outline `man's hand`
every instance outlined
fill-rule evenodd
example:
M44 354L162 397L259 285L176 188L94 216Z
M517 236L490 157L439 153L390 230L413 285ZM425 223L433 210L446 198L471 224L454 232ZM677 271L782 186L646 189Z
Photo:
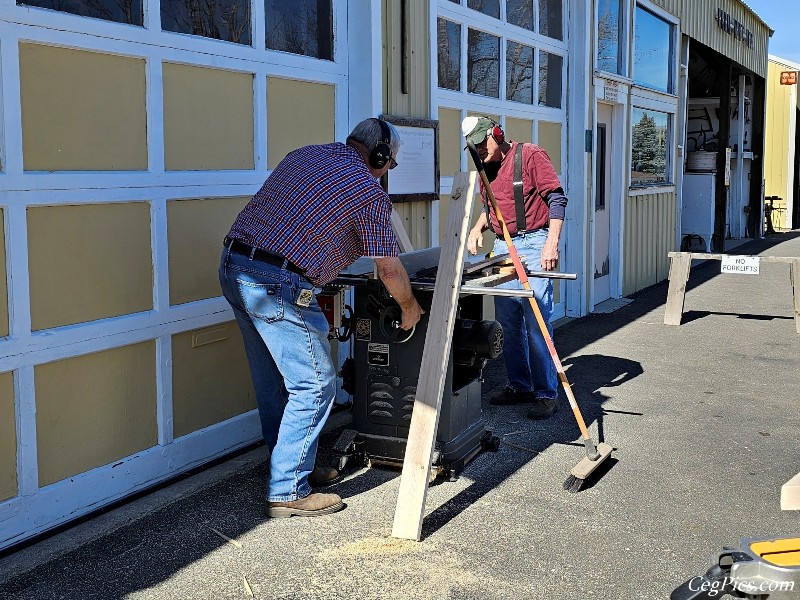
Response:
M420 319L422 314L425 312L414 298L412 303L410 303L405 306L401 305L402 313L402 318L400 328L404 330L410 330L417 324Z
M480 247L482 248L483 236L480 228L474 228L469 231L467 248L469 253L473 256L477 254L477 248Z
M557 219L551 219L549 226L548 235L543 248L541 258L541 266L544 271L552 271L556 269L558 265L559 255L558 245L563 224L563 220Z
M402 316L401 329L408 330L414 327L424 313L413 294L407 272L399 259L395 257L375 258L378 275L386 288L402 309Z

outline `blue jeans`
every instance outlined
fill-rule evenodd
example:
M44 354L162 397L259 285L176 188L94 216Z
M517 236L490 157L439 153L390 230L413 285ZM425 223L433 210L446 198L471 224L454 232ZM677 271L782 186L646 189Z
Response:
M517 391L532 391L537 398L558 398L558 376L528 298L495 297L496 320L502 325L504 338L503 353L510 386ZM527 271L541 271L541 255L548 233L547 229L516 236L512 241ZM550 320L553 308L553 287L551 279L533 277L528 280L552 339L552 327ZM508 247L504 240L498 238L493 246L495 255L508 253ZM505 288L522 289L521 283L516 279L499 286Z
M331 358L328 337L329 325L313 294L313 286L304 278L288 270L229 251L226 247L222 253L219 276L223 294L230 304L242 333L257 401L263 435L270 452L270 470L267 500L278 502L292 501L307 496L311 491L307 478L314 468L319 436L330 412L335 392L335 371ZM306 291L299 305L301 289Z

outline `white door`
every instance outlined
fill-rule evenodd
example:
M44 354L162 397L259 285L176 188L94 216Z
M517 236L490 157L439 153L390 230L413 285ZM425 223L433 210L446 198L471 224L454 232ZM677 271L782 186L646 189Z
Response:
M610 248L609 244L611 223L611 185L612 109L609 105L598 104L598 112L596 134L596 152L595 156L596 170L594 213L594 237L593 300L594 306L611 297L611 271Z

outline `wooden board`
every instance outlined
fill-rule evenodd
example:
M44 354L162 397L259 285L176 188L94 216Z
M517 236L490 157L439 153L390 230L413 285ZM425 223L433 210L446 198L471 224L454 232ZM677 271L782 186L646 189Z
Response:
M395 208L392 208L391 219L392 226L395 233L400 251L404 253L408 252L412 252L414 248L403 224L403 221Z
M477 173L459 172L454 178L445 232L442 241L441 252L423 352L420 372L402 471L392 533L393 537L419 541L421 533L433 454L445 381L446 366L450 353L470 221L474 196L477 190Z
M781 510L800 510L800 472L781 487Z
M688 281L691 265L691 260L690 253L679 253L675 256L671 256L671 261L669 275L669 285L664 320L664 324L669 325L680 325L684 306L686 287Z
M794 259L790 266L790 276L793 293L793 305L794 319L796 327L796 332L800 335L800 259Z

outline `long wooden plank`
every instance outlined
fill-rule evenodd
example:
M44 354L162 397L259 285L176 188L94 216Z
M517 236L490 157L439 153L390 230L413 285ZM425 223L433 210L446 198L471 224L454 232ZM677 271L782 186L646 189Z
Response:
M392 208L391 219L391 223L395 233L400 251L404 253L414 251L414 248L403 223L403 220L395 208Z
M781 487L781 510L800 510L800 472Z
M474 195L477 189L477 173L459 172L454 178L445 233L442 242L441 253L422 358L420 373L405 454L392 532L393 537L420 541L431 466L446 374L446 365L450 354L454 324Z
M792 286L792 290L794 318L796 327L796 332L800 335L800 259L795 259L790 265L790 277Z
M691 260L690 253L676 253L676 256L671 256L671 262L669 276L669 285L664 320L664 325L680 325L684 306L686 286L689 276L691 265Z

